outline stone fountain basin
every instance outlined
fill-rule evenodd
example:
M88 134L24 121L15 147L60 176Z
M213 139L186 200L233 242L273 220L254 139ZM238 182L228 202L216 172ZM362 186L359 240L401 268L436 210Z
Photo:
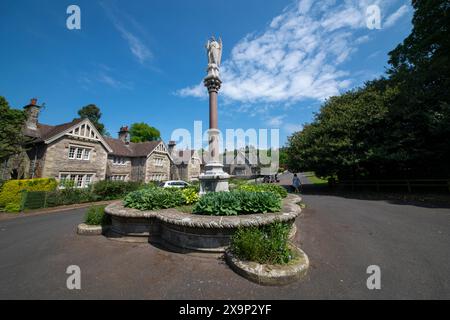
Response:
M112 224L107 235L109 238L122 241L160 243L176 251L185 252L208 252L217 253L224 252L229 245L231 237L239 227L263 226L278 222L286 222L292 225L291 237L295 236L295 220L301 212L301 208L297 203L302 199L296 195L290 194L283 200L282 211L278 213L272 213L230 216L215 216L184 213L172 208L154 211L143 211L124 207L121 201L110 204L105 208L105 212L111 216Z

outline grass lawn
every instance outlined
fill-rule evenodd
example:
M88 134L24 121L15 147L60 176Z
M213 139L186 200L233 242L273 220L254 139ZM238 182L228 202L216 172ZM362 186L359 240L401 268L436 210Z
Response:
M328 181L320 178L316 176L314 172L306 172L305 175L308 179L309 181L315 185L327 185L328 183Z

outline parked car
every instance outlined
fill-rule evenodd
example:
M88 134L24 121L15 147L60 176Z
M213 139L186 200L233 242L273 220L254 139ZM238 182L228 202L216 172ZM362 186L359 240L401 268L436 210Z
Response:
M165 188L184 188L190 186L190 184L182 180L169 180L171 181L161 182L159 185L160 187Z

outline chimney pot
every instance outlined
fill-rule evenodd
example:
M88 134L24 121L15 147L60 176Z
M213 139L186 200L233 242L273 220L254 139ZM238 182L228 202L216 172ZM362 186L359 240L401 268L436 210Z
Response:
M32 98L30 101L30 105L34 105L33 106L37 105L37 98Z

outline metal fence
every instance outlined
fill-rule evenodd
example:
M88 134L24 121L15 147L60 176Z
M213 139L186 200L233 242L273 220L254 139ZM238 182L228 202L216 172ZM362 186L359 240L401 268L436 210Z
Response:
M47 203L48 193L44 191L38 191L28 192L26 191L22 193L21 206L20 210L22 211L26 209L36 209L45 208L47 207Z

